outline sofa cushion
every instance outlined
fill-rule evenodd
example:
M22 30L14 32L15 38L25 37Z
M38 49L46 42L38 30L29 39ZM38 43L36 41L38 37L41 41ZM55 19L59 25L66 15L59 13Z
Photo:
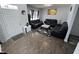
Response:
M44 23L53 27L57 24L57 20L55 19L46 19L44 22Z
M58 24L55 26L53 31L51 31L51 35L62 38L65 38L66 32L67 34L68 27L67 22L62 23L64 24L58 25Z
M67 26L68 28L67 23L68 22L64 22L61 27L59 31L62 31L67 30Z
M43 23L43 22L38 19L39 20L31 20L30 24L33 29L40 27Z

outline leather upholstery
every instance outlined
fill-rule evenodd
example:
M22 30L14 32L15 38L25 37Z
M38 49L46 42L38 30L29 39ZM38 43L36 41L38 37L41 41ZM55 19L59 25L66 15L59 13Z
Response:
M39 20L31 20L30 23L31 27L34 29L39 27L44 23L38 19Z
M49 26L54 27L56 24L57 26L57 20L55 19L47 19L43 22L47 25L51 25Z
M51 35L62 38L64 38L66 34L68 29L68 25L67 22L62 23L64 24L59 25L59 24L55 26L53 30L51 31Z

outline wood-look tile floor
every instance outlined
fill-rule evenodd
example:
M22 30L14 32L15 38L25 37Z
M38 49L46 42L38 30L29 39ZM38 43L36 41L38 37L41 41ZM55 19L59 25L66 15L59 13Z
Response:
M34 31L27 33L27 34L20 38L16 40L11 39L6 42L7 43L2 44L2 50L10 54L65 54L63 53L68 54L69 54L73 53L75 46L64 42L63 39L61 39L51 36L53 37L49 37L45 35L39 33L35 31Z

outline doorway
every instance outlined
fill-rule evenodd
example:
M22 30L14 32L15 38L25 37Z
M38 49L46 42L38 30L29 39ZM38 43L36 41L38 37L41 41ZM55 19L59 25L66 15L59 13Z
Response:
M77 45L77 44L79 40L79 6L77 12L72 28L69 36L69 42L72 44Z

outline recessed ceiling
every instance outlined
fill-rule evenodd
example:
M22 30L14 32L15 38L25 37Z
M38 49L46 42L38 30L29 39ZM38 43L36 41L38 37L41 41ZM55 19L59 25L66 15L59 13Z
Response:
M69 4L28 4L31 6L37 8L42 8L54 6L69 6Z

